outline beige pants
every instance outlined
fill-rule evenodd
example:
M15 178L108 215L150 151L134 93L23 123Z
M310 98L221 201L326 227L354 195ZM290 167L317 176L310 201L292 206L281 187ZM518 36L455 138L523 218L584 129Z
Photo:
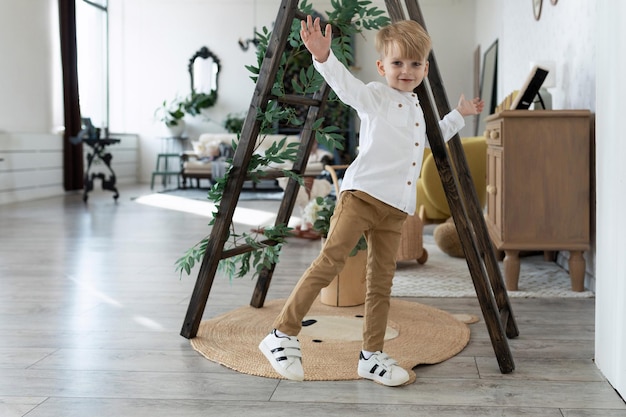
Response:
M380 201L361 191L345 191L340 194L330 225L330 229L325 243L319 255L305 272L297 284L274 323L274 328L294 337L301 331L301 322L322 288L326 287L342 269L349 254L364 233L368 242L367 279L363 333L363 350L376 351L383 349L389 309L392 281L396 267L396 255L400 240L402 226L406 218L407 214Z

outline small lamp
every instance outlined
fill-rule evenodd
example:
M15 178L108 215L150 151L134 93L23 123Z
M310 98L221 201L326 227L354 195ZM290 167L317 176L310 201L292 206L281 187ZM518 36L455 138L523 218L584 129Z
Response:
M545 110L552 110L552 96L548 89L549 88L554 88L556 85L556 63L553 61L539 61L537 62L531 62L530 67L531 69L538 66L548 71L547 76L538 92L536 101L534 101L535 105L534 108L537 109L537 102Z

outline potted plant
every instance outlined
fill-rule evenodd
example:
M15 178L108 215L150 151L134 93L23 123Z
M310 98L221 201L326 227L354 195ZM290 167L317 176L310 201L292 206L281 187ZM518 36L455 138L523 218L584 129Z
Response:
M316 197L308 203L304 210L304 220L310 223L315 231L319 232L323 238L326 238L330 225L330 219L334 213L335 205L335 199L328 197ZM366 250L367 248L367 243L364 236L361 236L361 238L350 254L351 257L357 255L359 251Z
M343 269L327 287L323 288L320 294L320 301L324 304L335 306L353 306L365 303L366 283L367 250L367 243L363 234L356 245L353 249L345 264ZM305 220L311 223L313 229L322 235L322 246L330 228L330 219L334 212L335 206L335 200L328 197L318 197L311 200L305 208L304 213Z
M237 113L239 114L232 113L228 113L223 123L224 128L230 133L239 133L242 131L243 125L245 121L245 113Z
M193 116L197 116L201 114L203 110L213 106L217 99L217 91L212 91L209 93L199 93L194 91L187 97L183 99L177 97L170 101L164 100L160 107L155 110L155 117L158 121L162 122L169 131L170 136L178 137L182 136L186 126L184 118L186 114Z
M206 93L193 91L182 103L182 107L186 113L192 116L197 116L202 114L202 110L209 108L215 105L217 98L217 91L213 89L210 93Z
M232 230L223 248L234 249L243 243L255 249L220 260L218 269L224 270L229 278L242 277L251 272L253 278L270 266L278 262L281 247L293 230L283 223L264 228L261 235L251 235L247 233L236 233L231 223ZM389 23L389 18L369 0L338 0L331 4L332 8L326 13L328 21L340 32L333 40L333 49L339 60L347 65L353 62L353 37L365 29L376 29ZM294 56L303 54L304 47L300 41L300 24L294 24L289 39L291 47L284 52L281 59L282 65L277 74L272 89L272 94L278 98L282 97L294 91L295 95L309 97L319 90L324 78L311 66L298 72L296 77L290 77L292 73L285 68ZM305 119L291 106L284 105L277 99L270 102L267 108L257 109L256 117L260 122L260 132L272 132L279 126L292 129L300 129ZM332 124L324 125L324 117L319 117L313 125L314 135L318 143L330 150L344 150L343 137L338 133L339 127ZM188 274L197 262L203 258L210 237L206 236L182 255L175 263L177 272ZM261 169L278 161L294 161L298 155L290 149L279 151L275 154L255 155L248 166L246 174L252 176ZM263 61L270 43L271 31L265 27L258 34L257 63L245 66L250 72L252 81L257 83ZM208 192L208 199L219 207L230 171L225 173ZM298 181L303 187L304 178L290 170L283 170L284 176ZM312 6L306 0L300 3L300 10L305 14L315 14ZM215 216L208 225L215 225ZM360 256L365 256L366 251L359 251ZM364 285L364 272L361 276Z
M170 101L164 100L161 105L155 111L155 117L158 121L162 122L169 131L171 136L180 137L184 131L185 127L185 123L184 118L185 114L183 101L177 98Z

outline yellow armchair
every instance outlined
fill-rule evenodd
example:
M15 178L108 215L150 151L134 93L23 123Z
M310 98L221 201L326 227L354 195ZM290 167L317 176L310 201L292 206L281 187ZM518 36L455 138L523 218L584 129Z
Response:
M442 222L451 217L450 211L442 184L432 155L430 149L426 149L423 162L420 179L417 183L417 207L419 215L424 223L437 223ZM462 138L461 142L476 190L481 207L484 207L486 200L486 156L487 144L484 136L472 137Z

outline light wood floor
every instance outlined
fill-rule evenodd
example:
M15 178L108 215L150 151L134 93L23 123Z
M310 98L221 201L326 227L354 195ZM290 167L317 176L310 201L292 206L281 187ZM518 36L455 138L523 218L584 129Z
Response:
M511 299L521 335L510 343L517 367L513 374L501 375L483 320L471 326L471 341L463 352L442 364L417 368L418 381L406 387L387 388L365 380L341 382L294 382L243 375L204 359L191 348L189 341L179 335L196 276L178 278L173 265L182 252L207 233L208 217L146 206L130 199L149 192L148 187L122 187L118 204L98 186L85 206L79 194L0 207L0 417L200 416L435 416L482 416L603 417L626 416L626 406L594 365L594 299ZM286 297L304 268L315 255L319 243L294 239L286 248L269 292L267 300ZM217 277L204 316L208 318L249 303L254 282L246 278L232 283ZM481 314L476 298L460 299L412 299L455 313ZM277 203L246 202L256 210L275 207Z

